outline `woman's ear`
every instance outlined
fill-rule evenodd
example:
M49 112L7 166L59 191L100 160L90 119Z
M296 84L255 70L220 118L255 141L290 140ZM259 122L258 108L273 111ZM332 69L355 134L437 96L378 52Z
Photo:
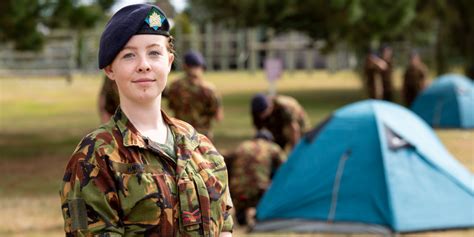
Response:
M174 56L175 57L173 53L169 53L169 67L168 65L169 69L170 71L171 69L171 67L174 60Z
M112 69L111 65L109 65L105 67L104 70L105 73L108 78L112 80L115 80L114 73Z

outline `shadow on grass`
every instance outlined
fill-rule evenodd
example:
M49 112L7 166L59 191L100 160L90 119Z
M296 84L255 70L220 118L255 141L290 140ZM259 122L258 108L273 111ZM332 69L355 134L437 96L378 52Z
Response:
M20 159L25 161L39 157L52 156L69 156L80 141L81 137L75 136L51 136L47 134L37 133L33 131L30 133L4 133L0 134L0 148L2 159L0 160L16 160ZM62 131L54 131L55 134L66 134Z

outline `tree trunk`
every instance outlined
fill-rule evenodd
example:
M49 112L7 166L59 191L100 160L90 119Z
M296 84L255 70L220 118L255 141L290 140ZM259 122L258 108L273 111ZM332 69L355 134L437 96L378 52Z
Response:
M438 26L436 38L435 53L435 62L437 75L440 75L446 73L448 68L446 60L446 56L445 49L446 43L444 39L444 24L440 21L439 23L438 21Z

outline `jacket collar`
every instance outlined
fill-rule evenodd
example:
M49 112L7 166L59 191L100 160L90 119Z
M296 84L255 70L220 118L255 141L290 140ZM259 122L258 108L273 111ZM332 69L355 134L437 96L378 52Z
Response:
M179 148L193 151L199 144L199 138L198 134L194 128L187 124L179 120L170 117L162 110L161 112L164 120L170 127L174 135L175 145ZM143 137L140 133L134 126L123 112L120 107L119 107L115 113L113 119L119 132L120 132L123 138L123 145L126 147L132 146L136 146L142 148L146 148L146 143Z

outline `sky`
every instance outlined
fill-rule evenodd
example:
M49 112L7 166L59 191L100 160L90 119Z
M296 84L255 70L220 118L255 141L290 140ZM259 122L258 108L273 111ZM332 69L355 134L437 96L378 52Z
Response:
M112 8L113 13L114 13L123 7L127 5L129 5L139 3L150 2L146 0L118 0L114 6ZM176 11L179 12L181 12L186 7L187 1L188 0L170 0L170 3L174 6Z

